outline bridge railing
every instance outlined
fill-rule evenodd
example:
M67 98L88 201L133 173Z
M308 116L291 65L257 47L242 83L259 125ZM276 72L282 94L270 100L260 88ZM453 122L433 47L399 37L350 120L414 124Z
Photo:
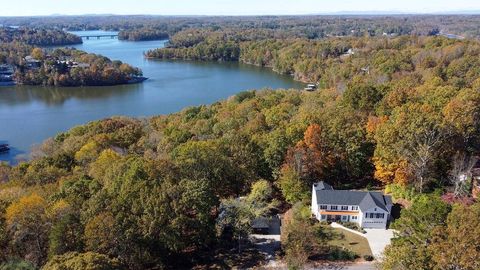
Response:
M114 35L80 35L79 37L83 39L87 39L87 40L91 38L95 38L99 39L104 38L108 38L108 37L112 39L118 38L118 34Z

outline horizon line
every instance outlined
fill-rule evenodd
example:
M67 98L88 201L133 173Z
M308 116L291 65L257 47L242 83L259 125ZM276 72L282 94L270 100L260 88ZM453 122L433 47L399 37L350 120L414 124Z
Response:
M95 13L73 14L48 14L26 15L0 15L0 18L11 17L9 18L20 17L71 17L78 16L82 17L95 16L151 16L174 17L254 17L283 16L348 16L346 15L355 16L360 16L373 15L377 16L400 15L480 15L480 10L463 10L441 11L422 12L400 11L387 11L389 10L381 11L368 10L364 11L345 11L325 12L311 13L283 14L280 13L276 14L149 14L145 13L131 14L109 13Z

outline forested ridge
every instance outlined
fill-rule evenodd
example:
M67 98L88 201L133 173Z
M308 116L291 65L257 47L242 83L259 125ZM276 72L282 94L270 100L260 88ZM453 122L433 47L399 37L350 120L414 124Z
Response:
M75 263L102 265L106 269L145 269L205 267L217 262L214 253L226 246L233 249L248 232L251 218L281 211L280 203L294 205L294 211L288 222L288 240L283 245L287 261L293 267L315 256L326 256L335 251L324 247L321 230L304 215L299 204L309 202L311 185L322 179L339 189L383 187L408 206L394 225L400 235L387 250L382 269L477 269L478 241L479 204L470 197L472 182L458 180L459 169L480 153L480 138L480 43L472 40L458 40L436 37L405 36L393 38L334 38L315 41L304 39L278 39L268 31L227 32L191 29L172 37L169 48L152 52L157 54L172 53L211 58L236 56L242 62L271 67L280 73L289 73L299 80L318 81L321 89L314 92L291 90L263 90L242 92L228 99L206 106L191 107L174 114L142 119L114 117L75 127L48 140L32 153L33 160L12 167L5 164L0 167L0 229L1 261L13 265L23 263L46 269L62 269ZM452 200L441 199L446 192L454 195ZM461 237L465 231L472 232L471 237ZM219 50L199 50L216 46Z
M24 28L19 28L17 29L5 27L0 27L0 41L3 43L13 42L13 41L30 45L45 46L53 46L66 45L81 44L83 39L73 34L64 31L58 30L46 29Z
M480 20L480 15L338 15L334 16L324 15L298 16L205 16L201 17L189 16L150 16L146 15L128 16L102 15L104 16L59 16L37 17L0 17L0 24L18 26L67 29L71 31L86 30L103 30L114 31L131 30L148 28L161 30L172 35L182 30L193 28L213 28L264 29L271 30L292 37L302 37L312 39L336 36L353 36L357 37L367 35L371 36L394 35L420 35L453 34L470 38L478 38L480 34L478 27Z

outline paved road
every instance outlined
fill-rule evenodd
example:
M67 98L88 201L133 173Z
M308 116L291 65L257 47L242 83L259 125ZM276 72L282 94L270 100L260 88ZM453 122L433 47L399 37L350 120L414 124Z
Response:
M305 269L310 270L377 270L374 265L373 263L369 263L363 262L364 263L359 263L351 265L341 265L319 266L305 266ZM276 270L288 270L288 269L284 262L278 262L275 264L271 264L265 265L257 269Z
M344 269L347 270L374 270L376 269L373 263L359 263L357 264L345 267Z
M376 270L374 263L370 262L360 262L362 263L358 263L350 265L338 265L322 266L318 266L310 268L306 268L308 269L317 270Z
M266 263L265 268L277 269L281 269L281 263L276 256L276 252L281 249L280 235L251 235L251 238L257 248L261 254L265 255Z

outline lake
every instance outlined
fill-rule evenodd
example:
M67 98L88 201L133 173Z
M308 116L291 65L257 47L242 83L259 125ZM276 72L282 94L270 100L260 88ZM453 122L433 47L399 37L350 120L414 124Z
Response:
M302 84L294 81L291 77L278 74L264 68L235 63L207 63L203 62L146 60L143 56L144 51L164 46L165 41L153 41L131 42L108 38L98 39L85 40L83 44L74 47L92 53L101 54L115 60L120 60L142 69L145 76L150 79L141 84L104 87L85 87L65 88L24 86L0 87L0 144L8 143L12 149L9 153L0 154L0 161L8 161L15 164L17 160L27 158L31 147L60 132L68 130L74 126L116 115L140 117L177 112L188 106L207 104L226 98L243 90L267 88L303 88ZM97 31L82 31L75 34L103 34L111 32Z

